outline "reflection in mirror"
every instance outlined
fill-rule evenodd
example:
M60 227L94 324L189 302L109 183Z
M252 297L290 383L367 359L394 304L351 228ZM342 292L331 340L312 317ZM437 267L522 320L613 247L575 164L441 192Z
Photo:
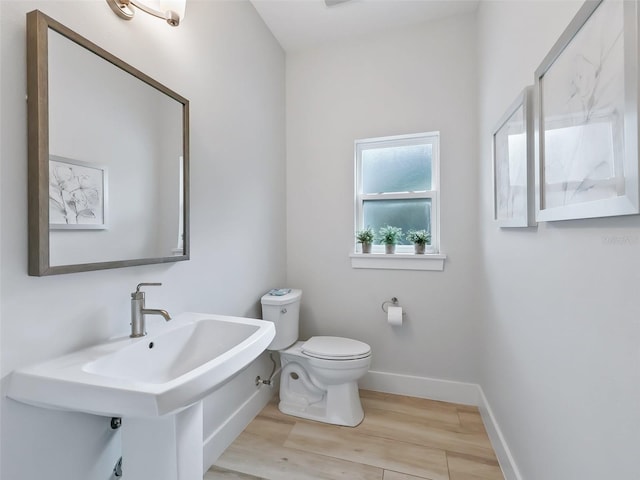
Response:
M29 59L30 187L30 202L30 275L43 275L175 261L188 259L188 101L38 11L28 14Z

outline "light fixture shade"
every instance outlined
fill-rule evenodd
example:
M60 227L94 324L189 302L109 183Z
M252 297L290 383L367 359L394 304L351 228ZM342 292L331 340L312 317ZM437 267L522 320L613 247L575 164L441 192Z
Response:
M136 12L133 6L154 16L165 19L170 26L178 26L185 16L186 0L106 0L113 12L121 18L127 20L131 20Z
M176 13L181 22L184 18L186 9L186 0L159 0L158 2L160 5L162 12L166 12L170 11Z

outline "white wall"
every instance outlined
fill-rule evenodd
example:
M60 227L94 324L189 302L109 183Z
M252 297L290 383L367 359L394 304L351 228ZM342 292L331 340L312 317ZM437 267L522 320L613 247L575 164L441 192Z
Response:
M148 290L147 304L176 313L189 310L260 317L259 298L268 288L285 283L285 167L284 54L249 2L210 2L189 0L186 18L179 28L173 30L161 21L140 13L130 23L115 17L105 1L4 1L0 2L1 74L0 99L2 103L0 159L1 239L1 369L3 380L15 368L45 360L129 331L129 294L140 281L161 281L163 286ZM25 12L38 8L191 100L191 261L168 265L157 265L38 278L27 276L26 173L27 158L25 80ZM104 418L49 411L22 405L2 397L2 454L1 477L8 480L65 479L107 480L119 453L119 443ZM270 374L268 360L262 376Z
M480 229L484 262L486 313L483 325L483 368L480 382L519 467L523 480L587 480L640 478L640 462L636 448L640 441L640 356L640 298L637 293L640 282L640 220L639 216L545 223L530 229L499 229L492 220L491 159L490 135L495 123L524 86L534 83L533 73L583 2L531 2L482 2L478 14L479 61Z
M339 335L361 339L373 347L373 371L476 382L476 357L479 315L476 291L478 258L476 211L476 80L475 21L473 14L287 55L287 285L302 288L301 329L302 339L316 334ZM444 272L373 270L352 270L349 255L353 248L354 139L439 130L441 134L441 245L448 257ZM380 304L396 295L407 313L404 327L395 330L387 324Z

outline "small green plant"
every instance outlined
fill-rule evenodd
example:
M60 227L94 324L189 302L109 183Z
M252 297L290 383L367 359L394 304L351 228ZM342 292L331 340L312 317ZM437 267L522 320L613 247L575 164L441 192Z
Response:
M423 245L430 244L431 240L431 235L425 230L411 230L406 234L406 239L411 242L418 245Z
M381 242L386 245L394 245L401 241L403 235L401 228L388 225L379 229L378 236Z
M358 243L369 244L373 243L374 237L375 236L373 231L371 227L367 227L364 229L356 232L356 238L358 242Z

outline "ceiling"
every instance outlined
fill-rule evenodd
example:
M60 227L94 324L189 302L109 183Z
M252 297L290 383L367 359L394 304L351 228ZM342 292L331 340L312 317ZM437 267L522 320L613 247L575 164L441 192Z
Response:
M351 0L328 7L323 0L250 0L257 11L283 48L288 52L311 48L335 41L358 37L386 30L396 29L445 17L475 11L480 0Z

